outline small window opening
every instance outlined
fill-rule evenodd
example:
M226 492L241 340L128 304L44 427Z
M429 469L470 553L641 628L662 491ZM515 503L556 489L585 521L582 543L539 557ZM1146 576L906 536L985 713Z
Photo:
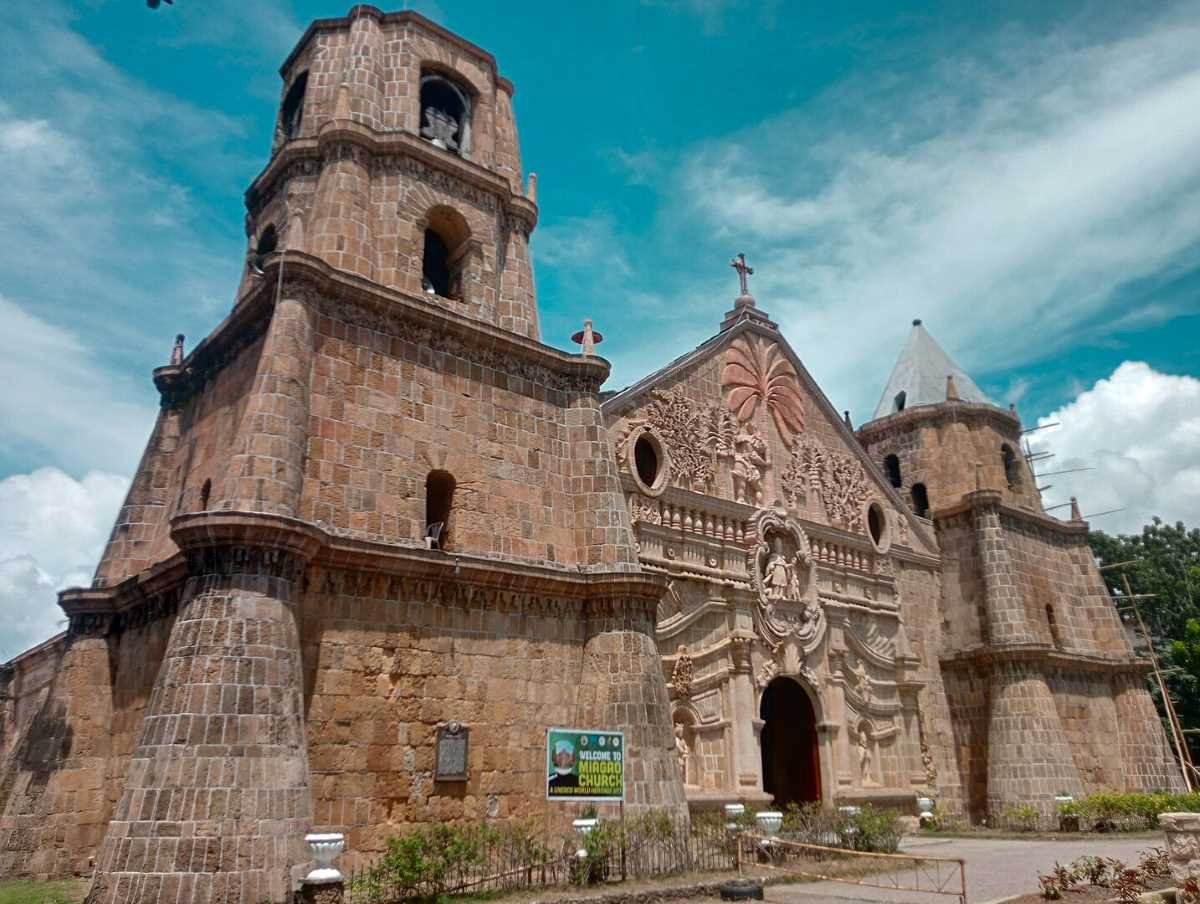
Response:
M885 523L884 514L881 508L878 504L874 503L869 506L867 516L869 533L876 546L882 545Z
M1013 488L1018 486L1020 482L1020 472L1016 456L1012 448L1007 444L1003 444L1001 448L1002 459L1006 480L1009 487Z
M425 539L427 547L434 549L446 549L449 541L449 525L456 482L453 476L446 471L436 470L429 473L426 482L426 520Z
M885 473L891 485L895 488L900 488L902 485L902 479L899 458L894 454L890 454L884 458L884 467Z
M914 513L920 517L928 517L929 511L929 501L927 491L925 485L921 483L917 483L912 486L911 490L912 504Z
M426 293L439 295L443 297L450 297L451 274L448 263L449 251L445 243L435 231L427 228L424 235L423 270L422 288Z
M285 139L291 139L298 135L302 120L304 101L309 73L303 72L292 84L285 96L281 114L281 123Z
M270 224L263 231L255 247L252 262L253 269L258 273L262 272L266 257L277 250L278 244L278 234L274 225Z
M438 147L461 155L467 150L470 106L467 94L447 78L436 74L426 74L421 77L420 98L421 119L420 135Z
M1061 648L1062 644L1060 635L1053 606L1047 603L1045 610L1048 626L1051 634L1052 640L1056 648Z
M905 410L906 398L906 392L901 390L894 398L894 405L896 413Z
M206 479L203 484L200 493L200 511L208 511L212 485L211 479Z
M423 238L422 269L422 290L428 294L433 294L446 298L458 300L463 299L465 275L471 258L470 249L470 229L462 214L448 207L437 207L430 210Z
M647 436L643 435L636 440L634 447L634 456L637 473L642 482L648 486L653 487L659 475L659 457L652 441Z

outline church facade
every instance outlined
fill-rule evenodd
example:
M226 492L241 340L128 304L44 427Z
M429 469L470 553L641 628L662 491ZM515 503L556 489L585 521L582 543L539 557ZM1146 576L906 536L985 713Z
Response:
M553 725L624 731L626 810L665 809L677 815L729 801L875 803L911 811L918 791L932 792L945 811L978 820L1025 802L1048 816L1055 793L1174 787L1180 782L1142 676L1088 551L1085 524L1046 515L1020 450L1017 416L990 404L917 325L875 418L855 433L813 382L778 328L748 293L745 259L736 260L743 291L711 340L630 388L602 393L609 369L586 326L579 355L541 344L528 244L538 216L535 179L523 177L508 83L489 54L418 15L357 6L346 17L314 21L281 69L284 87L271 159L246 194L247 266L231 313L207 337L153 373L163 405L92 585L61 593L68 630L0 669L0 875L96 875L89 901L282 900L303 859L302 836L313 829L345 832L355 856L377 852L404 826L439 821L537 819L560 826L578 813L546 797L546 730ZM466 761L450 771L439 759L439 736L467 732Z

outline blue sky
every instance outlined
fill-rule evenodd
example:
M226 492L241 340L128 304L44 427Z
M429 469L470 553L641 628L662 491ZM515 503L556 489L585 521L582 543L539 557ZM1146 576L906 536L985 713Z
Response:
M541 220L533 242L544 341L564 347L585 316L594 317L620 388L713 334L737 287L729 257L743 250L757 270L751 287L833 401L860 421L872 410L913 317L922 317L930 331L995 400L1016 402L1027 424L1052 417L1064 425L1038 435L1064 461L1098 468L1056 483L1053 493L1078 492L1087 512L1122 506L1126 512L1098 526L1131 531L1153 513L1200 523L1200 35L1200 3L829 4L680 0L502 4L441 0L411 5L493 53L515 90L524 167L538 173ZM278 66L311 18L344 14L349 6L297 0L182 0L153 12L134 0L28 4L0 26L0 395L0 605L88 574L148 432L156 402L148 373L166 358L176 331L196 342L229 310L244 248L241 193L266 161L279 91Z

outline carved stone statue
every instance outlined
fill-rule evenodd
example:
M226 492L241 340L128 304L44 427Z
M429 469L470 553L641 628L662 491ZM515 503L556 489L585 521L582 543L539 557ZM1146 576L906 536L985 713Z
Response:
M687 783L688 773L688 762L690 755L690 748L684 736L685 729L683 723L675 723L674 727L675 747L681 774L685 783Z
M863 785L867 784L871 779L871 769L872 753L871 749L872 733L870 724L865 722L859 725L857 742L861 781Z
M764 437L757 432L752 422L748 422L736 437L733 467L734 495L737 502L762 506L764 497L762 482L765 468L767 464L767 445Z
M865 703L870 703L872 695L872 687L870 678L865 665L861 658L854 658L854 665L850 667L848 676L858 695Z
M800 595L798 591L798 583L794 575L795 565L789 562L783 550L783 538L777 535L772 542L772 553L764 568L764 584L767 597L772 600L798 599Z
M690 696L694 673L694 663L685 645L680 644L677 649L677 658L673 668L669 685L672 696L679 697L686 697Z

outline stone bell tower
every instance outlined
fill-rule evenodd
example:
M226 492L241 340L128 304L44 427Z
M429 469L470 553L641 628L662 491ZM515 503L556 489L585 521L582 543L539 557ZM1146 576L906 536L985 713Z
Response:
M858 430L859 441L920 518L930 519L942 554L941 639L940 664L951 713L965 740L958 748L959 779L965 791L965 808L972 819L1001 819L1014 804L1033 804L1048 823L1054 815L1054 795L1118 789L1136 791L1179 786L1180 778L1142 678L1149 665L1134 654L1090 552L1087 525L1073 504L1069 521L1045 513L1033 472L1021 452L1021 424L1015 412L994 405L915 320L873 418Z
M112 771L123 776L99 854L90 902L283 900L302 863L305 831L346 831L360 854L382 851L389 833L406 824L489 818L570 818L546 799L545 731L553 724L624 730L626 808L663 807L687 815L672 744L669 701L652 634L664 579L641 571L598 399L610 365L590 352L568 355L540 343L528 243L538 212L531 192L524 194L511 102L513 89L489 54L417 14L356 6L344 17L313 22L282 67L284 86L271 159L246 193L248 243L245 272L231 314L185 356L180 345L154 376L163 409L91 588L64 591L60 602L73 622L109 648L113 719L138 728L118 742ZM435 771L435 738L452 721L471 732L470 758L449 780ZM136 632L166 634L157 654Z
M498 74L494 57L418 15L386 14L360 4L343 19L314 21L280 70L285 84L271 162L246 194L250 262L276 249L307 252L334 266L390 288L431 295L448 309L536 340L539 331L527 241L537 219L533 176L526 196L512 108L513 84Z

